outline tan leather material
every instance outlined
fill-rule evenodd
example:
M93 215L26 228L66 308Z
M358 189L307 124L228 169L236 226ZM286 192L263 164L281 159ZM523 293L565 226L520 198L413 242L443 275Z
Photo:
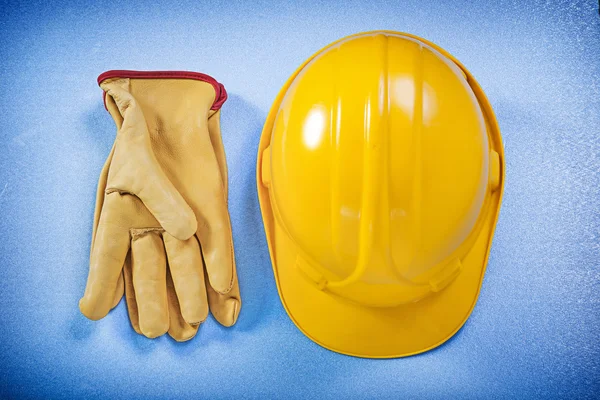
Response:
M124 266L122 275L125 285L124 289L128 313L131 324L133 328L138 334L142 334L139 324L139 316L135 291L133 287L133 280L131 262L131 252L129 252L126 258ZM167 275L169 272L167 268Z
M170 323L168 332L171 337L177 341L182 342L192 339L197 333L199 325L191 325L185 321L180 310L180 306L174 287L170 271L167 272L167 280Z
M223 145L220 127L220 109L208 119L208 129L210 138L219 166L223 183L225 197L227 200L228 194L228 172L225 154L224 145Z
M241 306L241 300L237 276L234 263L234 281L231 290L225 294L220 294L213 289L210 285L206 285L208 300L208 304L211 312L217 321L225 326L231 326L236 322ZM171 315L171 322L168 333L172 337L178 341L185 341L194 337L198 331L199 325L195 325L187 323L181 314L179 305L174 288L168 288L169 294ZM211 139L220 168L226 197L228 191L227 168L224 149L220 129L220 110L209 118L208 128ZM126 285L126 290L133 291L132 285Z
M209 308L219 322L228 327L236 322L241 304L236 274L231 230L227 205L227 170L219 123L220 111L211 110L215 97L214 87L210 83L189 79L144 79L115 78L102 81L101 86L106 94L106 106L117 126L117 138L99 178L88 282L80 306L82 313L91 319L103 318L125 293L129 315L135 331L154 338L167 332L178 341L188 340L196 334L199 324L206 319Z
M141 332L146 336L151 338L160 336L167 332L169 325L169 314L167 298L166 262L161 235L155 231L146 231L139 234L134 234L132 241L131 253L132 275L138 309L139 325Z
M241 301L238 282L234 263L234 270L233 274L234 280L231 290L225 294L220 294L213 289L210 285L206 285L208 300L208 305L212 314L218 322L225 326L231 326L236 322L241 306ZM200 325L187 323L181 314L177 295L173 286L168 284L171 323L168 332L171 337L178 341L185 341L193 338L196 334ZM208 119L208 123L209 135L220 167L226 198L228 190L227 169L224 150L220 128L220 109ZM126 283L126 291L134 292L133 286Z
M196 231L197 225L193 212L163 171L154 154L151 141L153 137L148 130L154 128L146 120L142 108L129 91L130 79L119 79L103 83L102 87L106 92L116 103L123 121L116 139L113 158L109 172L106 193L116 192L132 194L138 197L164 228L178 238L183 240L188 238ZM162 140L163 133L157 125L158 137Z
M196 238L193 237L185 241L178 240L165 232L163 235L164 244L167 255L172 278L175 292L177 296L181 313L185 320L192 324L197 324L204 321L208 314L208 306L203 264L199 245ZM197 301L201 299L204 301Z

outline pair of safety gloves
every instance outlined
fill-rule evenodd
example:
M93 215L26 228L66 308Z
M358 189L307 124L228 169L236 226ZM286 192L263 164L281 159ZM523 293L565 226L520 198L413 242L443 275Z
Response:
M152 339L167 333L177 341L191 340L210 312L223 326L231 326L236 322L241 306L234 256L231 227L227 206L227 167L220 129L220 108L227 96L223 86L207 75L187 72L156 72L110 71L99 76L99 83L104 92L105 106L117 125L116 139L99 178L92 238L89 274L84 294L79 304L81 312L92 320L102 319L125 296L131 323L135 331Z

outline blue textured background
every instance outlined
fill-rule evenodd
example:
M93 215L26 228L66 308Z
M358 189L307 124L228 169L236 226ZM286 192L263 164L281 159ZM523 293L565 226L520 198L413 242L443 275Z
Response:
M344 6L308 1L301 4L255 1L244 5L231 2L177 2L138 6L121 1L60 4L48 0L0 5L0 397L92 398L163 397L209 398L369 398L560 397L593 397L600 392L600 21L596 1L413 1L397 2L346 2ZM257 201L254 174L257 143L267 111L284 81L303 60L325 45L348 34L376 28L412 32L438 44L459 58L480 81L497 114L505 143L507 168L505 198L482 292L471 318L454 338L436 350L407 359L366 361L325 351L302 335L287 317L277 296ZM206 72L225 84L231 96L223 108L222 125L230 172L230 207L244 305L237 326L227 330L209 318L193 341L180 345L166 336L152 341L133 333L123 302L101 322L90 322L79 313L77 305L85 284L97 177L114 138L114 124L103 108L96 76L107 69L179 69Z

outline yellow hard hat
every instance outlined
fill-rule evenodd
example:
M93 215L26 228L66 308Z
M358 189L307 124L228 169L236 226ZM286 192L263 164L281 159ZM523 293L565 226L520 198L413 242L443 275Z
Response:
M333 351L359 357L384 358L408 356L435 348L455 334L469 317L478 296L501 203L504 172L504 160L500 132L490 104L475 79L455 58L434 44L413 35L388 31L376 31L351 35L324 48L307 60L284 85L269 113L261 137L257 165L258 194L275 277L282 302L292 320L311 340Z

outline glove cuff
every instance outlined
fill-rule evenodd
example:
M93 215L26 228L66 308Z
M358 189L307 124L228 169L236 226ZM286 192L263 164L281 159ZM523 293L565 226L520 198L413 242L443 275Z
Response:
M117 78L153 79L190 79L202 81L209 83L214 87L215 93L215 100L210 110L219 110L227 98L227 93L223 85L210 76L202 73L187 71L144 71L122 70L109 70L99 75L97 80L99 85L106 79ZM105 102L106 93L103 93L103 98Z

